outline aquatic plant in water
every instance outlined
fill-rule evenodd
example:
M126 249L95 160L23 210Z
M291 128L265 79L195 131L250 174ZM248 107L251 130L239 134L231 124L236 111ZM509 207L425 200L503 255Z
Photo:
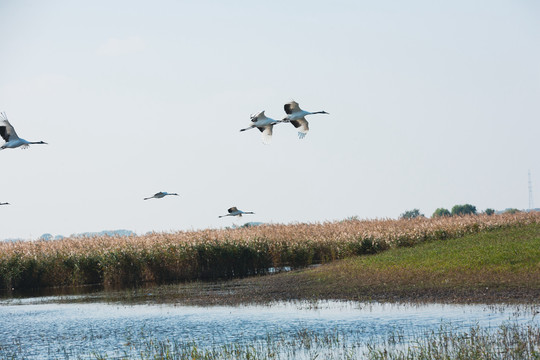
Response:
M495 328L487 328L475 326L465 330L448 323L443 323L438 330L420 331L412 334L401 331L391 331L378 338L366 342L360 334L345 333L338 330L331 330L320 332L302 329L292 334L285 333L269 335L262 338L223 344L206 344L187 339L170 339L160 340L146 337L144 333L126 339L124 346L114 353L103 353L97 349L84 354L64 348L61 353L50 351L47 358L54 359L148 359L185 359L200 360L267 359L370 359L375 360L398 359L410 360L419 359L540 359L540 327L535 323L526 324L508 323ZM0 359L26 359L43 358L43 354L34 356L20 347L12 347L0 346Z

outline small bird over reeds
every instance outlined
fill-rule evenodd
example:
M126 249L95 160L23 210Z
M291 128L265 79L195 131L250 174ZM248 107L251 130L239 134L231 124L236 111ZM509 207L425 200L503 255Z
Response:
M254 214L254 212L245 212L238 209L236 208L238 207L232 207L227 210L228 212L228 214L222 215L218 217L220 218L228 216L236 216L240 217L244 214Z
M146 200L154 198L159 199L160 199L170 195L175 196L180 196L176 193L159 192L151 196L143 199Z

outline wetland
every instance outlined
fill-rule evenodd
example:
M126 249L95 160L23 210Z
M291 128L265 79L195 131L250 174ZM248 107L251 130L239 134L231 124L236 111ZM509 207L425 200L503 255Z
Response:
M449 238L436 239L425 236L413 244L408 243L419 233L416 229L405 238L394 238L391 246L358 256L347 256L324 262L311 261L303 266L289 266L276 260L268 264L288 270L279 272L265 270L251 276L196 280L172 281L162 284L148 282L103 282L92 285L66 286L24 287L24 276L50 281L55 273L66 279L65 266L87 261L79 252L65 258L59 247L52 252L43 244L37 244L42 252L21 253L22 245L15 244L11 259L3 252L4 280L20 286L4 290L0 298L0 359L358 359L538 359L540 355L540 228L535 217L531 222L492 227L488 229L477 228L471 218L464 221L468 230ZM282 246L289 259L301 259L300 253L314 244L308 242L308 247L299 248L296 255ZM40 253L44 264L54 264L56 272L40 273ZM10 261L20 267L19 277L8 266ZM332 232L338 248L340 235L335 226ZM425 221L404 224L408 226L425 226ZM445 235L438 229L432 230L433 237ZM357 224L346 223L345 229L354 228ZM148 252L139 251L136 256L148 256ZM102 259L110 259L110 254L102 253ZM86 279L80 274L72 279ZM351 239L349 249L356 248ZM128 245L124 252L135 247Z

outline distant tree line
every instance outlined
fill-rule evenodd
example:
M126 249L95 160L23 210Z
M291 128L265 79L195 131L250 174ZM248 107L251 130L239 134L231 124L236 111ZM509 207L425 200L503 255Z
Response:
M400 218L403 219L412 219L418 217L424 217L424 214L420 213L420 210L418 209L414 209L405 212L400 215Z
M477 211L476 206L469 204L464 204L462 205L456 205L452 207L451 211L445 208L437 208L432 215L432 218L443 217L457 216L468 215L476 215ZM425 217L425 215L421 213L419 209L414 209L406 211L400 215L400 219L412 219L418 217ZM493 215L496 210L489 208L484 211L484 214L489 215Z

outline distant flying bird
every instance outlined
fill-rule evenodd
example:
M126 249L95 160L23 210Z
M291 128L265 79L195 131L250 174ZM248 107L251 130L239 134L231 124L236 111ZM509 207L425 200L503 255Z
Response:
M178 196L180 196L176 193L159 192L150 197L144 198L144 200L146 200L154 198L159 199L169 195Z
M298 135L299 139L303 139L306 135L309 130L308 122L304 117L308 115L319 114L329 114L325 111L309 112L301 109L296 101L292 101L284 105L284 109L287 115L282 121L285 122L290 122L294 127L298 129Z
M245 212L238 209L236 208L238 207L232 207L228 209L228 214L219 216L219 218L220 218L228 216L237 216L241 217L243 213L244 214L254 214L254 212Z
M250 116L252 123L249 127L239 130L244 131L254 128L258 128L262 133L262 140L264 144L270 144L272 139L273 125L274 125L283 121L268 118L265 114L264 110L256 114Z
M0 205L11 205L7 202L3 203L0 203Z
M24 139L18 137L13 126L9 122L4 111L3 113L0 113L0 136L4 139L5 143L0 148L0 150L8 148L15 148L19 147L26 148L31 144L48 144L42 141L36 142L30 142Z

